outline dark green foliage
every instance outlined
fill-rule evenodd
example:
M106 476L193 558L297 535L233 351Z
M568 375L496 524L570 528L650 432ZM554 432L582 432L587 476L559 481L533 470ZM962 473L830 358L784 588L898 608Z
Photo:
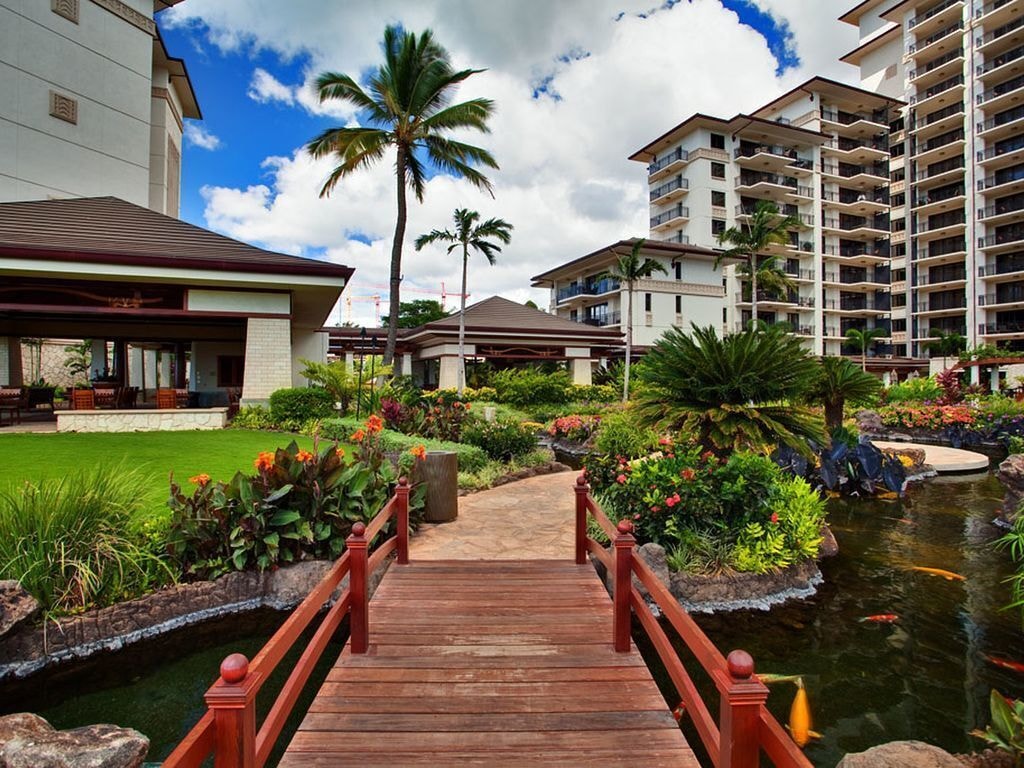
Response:
M269 399L271 420L276 424L283 425L291 423L300 424L306 421L329 418L335 415L335 400L329 391L317 387L279 389L272 393Z
M496 390L498 402L516 405L529 405L538 403L561 404L569 401L571 381L568 372L560 370L550 373L544 373L535 368L510 368L493 374L490 384Z
M825 411L826 429L831 432L841 426L846 403L853 405L867 405L873 403L882 387L879 379L861 370L853 362L846 358L830 356L820 359L819 375L808 395L809 402L823 405Z
M533 429L512 420L497 420L490 422L480 419L474 419L466 425L463 431L463 441L482 448L491 459L506 461L530 452L537 446L536 434Z
M487 455L481 448L463 443L455 443L404 434L388 429L381 431L379 437L381 450L390 453L399 453L406 452L419 445L425 446L428 451L440 450L457 452L460 471L474 472L479 470L487 464ZM333 440L348 441L353 433L362 426L362 422L352 418L326 420L322 423L320 433L323 438Z
M450 316L451 312L444 309L440 301L424 299L419 299L408 302L400 302L399 308L398 323L398 328L415 328L427 323ZM389 315L384 315L381 319L382 327L387 327L389 323Z

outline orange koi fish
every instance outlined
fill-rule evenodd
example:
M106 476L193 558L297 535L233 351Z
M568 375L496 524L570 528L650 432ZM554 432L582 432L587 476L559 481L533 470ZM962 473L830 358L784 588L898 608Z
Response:
M890 613L871 615L863 617L858 620L861 623L868 622L890 624L899 620L899 616L897 614Z
M950 581L966 581L965 577L959 574L947 570L936 568L917 566L912 566L910 570L924 573L933 576L938 576Z
M984 659L995 666L1010 670L1015 672L1024 674L1024 663L1022 663L1006 659L987 655L983 655Z
M672 714L677 723L681 721L685 713L685 703L681 700L679 704L672 712Z
M811 714L808 698L802 680L797 679L797 691L791 706L788 725L790 733L795 743L802 748L813 738L820 738L820 734L811 730L812 723Z

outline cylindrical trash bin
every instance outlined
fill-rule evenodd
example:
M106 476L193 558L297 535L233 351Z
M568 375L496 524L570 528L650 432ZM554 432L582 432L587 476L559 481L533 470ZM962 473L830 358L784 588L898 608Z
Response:
M458 506L458 462L457 453L450 451L427 451L425 459L418 469L419 478L426 484L425 507L425 521L429 523L441 523L453 521L457 518Z

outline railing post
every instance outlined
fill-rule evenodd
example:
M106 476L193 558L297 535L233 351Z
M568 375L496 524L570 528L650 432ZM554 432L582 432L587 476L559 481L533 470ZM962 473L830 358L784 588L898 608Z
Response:
M632 561L635 539L632 534L632 524L627 520L621 520L617 527L618 534L614 542L615 558L613 601L613 640L615 652L629 652L631 645L631 605L630 596L632 588Z
M396 501L396 526L397 548L397 563L403 565L409 563L409 501L410 489L406 477L400 477L395 491Z
M367 544L365 537L365 526L361 521L353 524L351 535L345 540L350 553L350 593L351 597L350 618L350 647L353 654L366 653L368 646L368 599L367 576L368 565Z
M734 650L727 657L728 678L725 689L721 691L720 718L720 753L719 768L757 768L760 764L760 712L768 697L768 688L754 677L754 661L746 651Z
M249 662L244 655L236 653L225 658L220 667L220 678L205 694L205 702L214 715L215 740L214 761L215 768L254 768L256 761L255 753L256 733L255 701L260 677L258 673L249 674Z
M590 490L584 474L580 474L577 479L574 487L575 493L575 561L578 566L586 563L587 553L586 541L587 535L587 500Z

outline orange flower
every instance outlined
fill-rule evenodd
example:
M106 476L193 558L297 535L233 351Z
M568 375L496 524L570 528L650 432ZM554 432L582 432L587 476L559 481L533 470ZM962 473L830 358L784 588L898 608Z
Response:
M345 456L345 452L344 450L340 448L336 448L335 452L337 456L339 459L343 459Z
M366 432L360 428L355 431L349 438L354 442L359 443L363 441L366 436Z
M383 421L378 415L374 414L369 417L365 423L367 432L371 435L381 431L383 427Z
M261 471L272 469L274 465L275 455L273 452L260 452L257 458L254 462L254 466Z
M416 459L421 460L425 460L426 452L425 446L421 444L416 446L412 448L410 452Z
M300 449L296 454L296 460L303 462L307 462L313 459L313 454L308 451Z
M204 486L208 484L211 478L208 474L203 473L196 476L189 478L189 482L200 486Z

